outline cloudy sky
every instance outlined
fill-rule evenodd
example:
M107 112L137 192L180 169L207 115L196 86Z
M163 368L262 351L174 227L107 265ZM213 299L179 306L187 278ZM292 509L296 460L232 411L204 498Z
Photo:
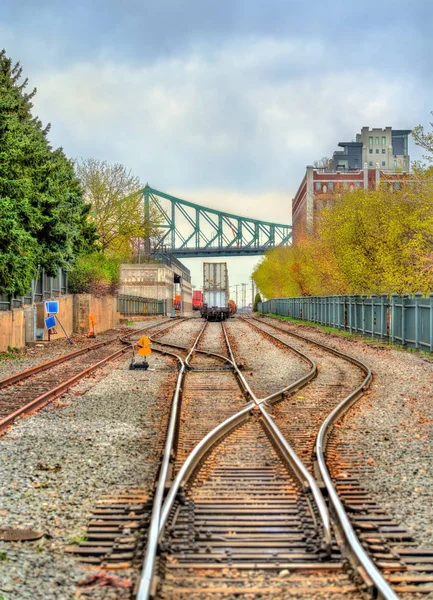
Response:
M3 0L0 23L0 44L13 59L20 60L32 86L36 86L35 111L45 123L52 122L51 142L63 146L69 157L91 157L124 163L152 187L195 201L251 217L290 223L290 205L308 163L332 153L340 140L351 140L362 126L410 128L419 123L427 125L433 105L433 71L432 0L364 0L360 2L349 0L215 0L74 0ZM257 259L230 259L231 283L246 282ZM188 261L198 286L201 261ZM410 144L411 156L421 154Z

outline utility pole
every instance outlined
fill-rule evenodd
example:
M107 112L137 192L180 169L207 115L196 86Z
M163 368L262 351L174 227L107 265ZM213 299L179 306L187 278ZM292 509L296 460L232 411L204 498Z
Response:
M247 284L246 283L242 283L242 308L245 308L246 304L246 288Z
M239 307L238 298L238 287L241 285L239 284L235 284L234 286L236 289L236 306Z
M253 310L255 299L255 286L253 278L251 278L251 290L252 294L251 298L252 298L251 302L252 308Z

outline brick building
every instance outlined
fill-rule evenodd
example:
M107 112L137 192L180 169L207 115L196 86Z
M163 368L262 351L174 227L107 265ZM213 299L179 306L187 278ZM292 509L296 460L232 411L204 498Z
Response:
M314 228L317 213L330 202L335 201L335 194L348 190L377 188L381 182L388 181L390 186L396 189L409 177L410 158L407 152L409 130L393 130L389 127L382 129L371 129L364 127L361 133L356 135L356 141L338 143L344 149L333 153L332 170L316 169L312 166L307 166L306 172L295 196L292 201L292 216L293 238L294 244L302 231L312 232Z

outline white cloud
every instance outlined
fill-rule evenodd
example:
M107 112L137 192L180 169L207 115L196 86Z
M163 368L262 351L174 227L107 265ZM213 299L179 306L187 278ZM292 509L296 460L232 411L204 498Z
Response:
M54 142L59 140L70 154L101 157L125 163L153 184L186 187L202 186L244 189L271 187L295 191L306 164L323 155L332 153L337 143L347 135L353 137L362 125L407 127L415 120L419 107L416 93L417 81L409 78L403 80L370 68L354 71L329 67L335 59L321 44L301 39L283 41L250 38L224 45L218 50L208 47L197 48L183 57L161 59L148 65L134 66L120 62L89 62L74 64L65 69L39 73L36 107L44 121L52 121Z

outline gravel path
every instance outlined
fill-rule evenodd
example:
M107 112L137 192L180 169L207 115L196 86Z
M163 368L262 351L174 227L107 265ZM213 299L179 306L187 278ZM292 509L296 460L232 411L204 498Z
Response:
M273 343L262 334L252 329L247 323L235 318L228 321L226 325L229 338L236 360L243 365L243 374L258 397L264 397L285 387L309 371L310 367L295 354L286 348Z
M365 460L366 466L365 475L361 483L398 523L410 530L419 546L433 546L433 520L432 516L433 494L433 404L432 400L433 384L433 360L417 354L369 344L358 340L349 340L333 334L325 334L312 327L294 324L278 320L279 325L357 357L369 365L374 375L371 391L358 401L345 417L343 426L338 429L337 440L350 444ZM274 319L265 318L265 322L275 323Z
M150 489L159 463L158 450L163 438L172 392L176 379L173 360L153 353L149 360L153 371L128 371L130 357L123 357L82 382L55 404L49 406L38 414L24 419L0 440L0 507L0 527L27 527L44 532L46 536L37 542L15 543L0 542L0 593L6 600L68 600L74 598L120 599L129 597L130 588L99 587L95 589L77 588L77 584L98 572L80 565L77 559L65 554L65 548L83 535L92 509L100 496L134 487ZM129 583L135 574L130 570L113 574Z
M120 324L117 328L109 330L97 335L97 339L92 340L83 335L72 335L71 338L75 344L71 345L64 339L58 339L51 342L23 348L12 358L6 358L0 359L0 379L3 379L13 374L77 350L86 346L120 336L126 331L130 331L131 327L127 327ZM160 317L154 317L145 320L135 322L132 327L139 329L150 326L160 321L163 322L164 318Z

